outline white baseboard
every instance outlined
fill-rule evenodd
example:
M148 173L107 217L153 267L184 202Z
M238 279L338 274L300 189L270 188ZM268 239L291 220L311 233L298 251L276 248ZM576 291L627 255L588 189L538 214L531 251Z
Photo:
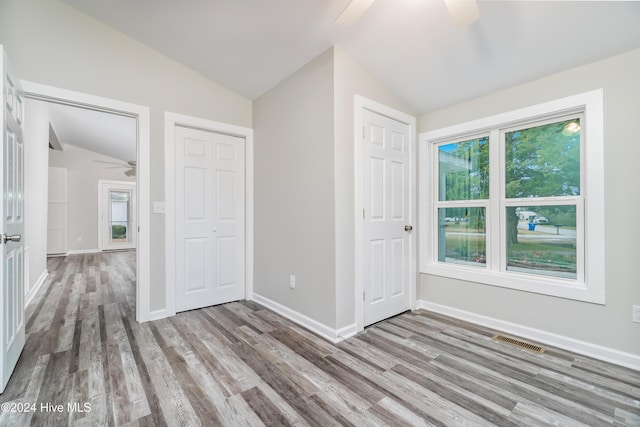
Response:
M147 317L140 320L142 322L153 321L174 316L175 316L175 312L172 313L168 311L170 310L165 309L161 309L159 310L151 311L149 312Z
M317 334L333 343L339 342L351 336L355 335L356 331L356 325L354 324L336 330L304 315L281 304L253 292L252 297L253 301L266 307L284 317Z
M528 339L567 350L590 357L640 371L640 356L633 354L564 336L490 317L427 301L419 300L417 304L418 308L446 315Z
M66 255L70 255L87 254L92 254L102 252L98 249L83 249L79 250L69 250Z
M354 324L348 325L344 327L337 330L336 332L337 340L333 342L336 343L349 338L357 334L357 326L354 322Z
M28 306L35 296L38 291L44 283L50 273L46 270L42 272L42 273L38 279L30 290L25 296L25 307Z
M47 254L47 257L62 257L70 255L87 254L91 254L98 253L102 252L98 249L82 249L80 250L69 250L65 253L63 253Z

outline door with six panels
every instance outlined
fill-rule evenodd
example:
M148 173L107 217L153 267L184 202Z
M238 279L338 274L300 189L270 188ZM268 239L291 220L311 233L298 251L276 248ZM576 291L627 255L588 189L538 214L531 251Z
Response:
M245 138L185 127L177 126L175 150L176 180L176 311L184 311L244 299L245 295L245 158Z
M411 169L412 154L410 144L410 126L379 113L365 109L363 115L364 123L363 142L364 146L363 195L364 210L363 215L364 250L363 255L364 327L403 312L411 308L411 233L413 227L411 223L412 200Z

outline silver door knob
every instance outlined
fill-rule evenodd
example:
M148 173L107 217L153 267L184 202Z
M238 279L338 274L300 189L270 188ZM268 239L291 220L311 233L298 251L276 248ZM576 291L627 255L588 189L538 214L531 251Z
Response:
M10 241L13 242L20 242L21 240L21 235L18 234L14 235L10 235L4 234L3 237L3 243L5 244Z
M404 228L405 231L408 232L412 231L413 227L410 225L405 225Z

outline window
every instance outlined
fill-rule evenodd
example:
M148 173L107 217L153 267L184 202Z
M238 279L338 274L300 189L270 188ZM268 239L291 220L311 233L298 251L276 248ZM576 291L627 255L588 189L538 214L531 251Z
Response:
M109 227L111 231L109 241L110 245L122 243L131 243L132 239L131 232L131 219L132 209L131 202L132 190L109 190Z
M423 134L420 139L421 177L421 217L420 240L422 249L421 272L591 302L604 303L604 242L603 137L602 90L599 90Z
M438 190L437 216L438 220L438 261L471 266L483 265L486 258L485 220L489 196L489 135L484 135L454 142L446 142L433 146L437 150Z

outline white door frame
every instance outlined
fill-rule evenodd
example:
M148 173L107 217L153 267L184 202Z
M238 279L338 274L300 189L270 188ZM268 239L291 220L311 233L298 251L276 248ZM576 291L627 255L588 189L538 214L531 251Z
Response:
M358 95L354 95L354 135L355 211L355 252L354 256L355 264L355 313L356 333L364 330L364 303L363 299L364 285L363 281L364 273L364 232L363 221L364 199L363 189L364 185L364 156L363 143L364 111L369 110L408 125L410 129L410 153L411 157L409 179L411 197L410 222L414 227L414 231L410 237L411 256L410 263L410 270L412 274L410 281L410 304L412 310L416 308L417 259L416 242L417 229L416 218L417 195L416 164L416 118L409 115Z
M107 98L26 81L21 81L25 91L25 97L44 101L64 104L73 106L118 114L135 118L137 122L137 194L138 201L137 218L138 233L136 257L136 321L141 322L151 320L150 303L150 189L150 111L148 107L138 105Z
M132 190L132 211L137 213L137 186L135 181L124 181L106 180L98 179L98 249L101 251L118 249L118 247L109 247L104 243L105 233L105 209L108 214L109 205L104 205L110 189L125 189ZM132 240L131 244L133 248L137 248L137 233L133 232L132 235ZM137 219L134 214L131 225L134 231L137 227ZM105 188L107 188L107 192L105 194Z
M166 283L166 316L172 316L176 314L175 297L176 292L175 277L176 273L175 228L175 221L176 215L175 208L176 174L174 158L175 148L175 126L182 126L190 127L210 132L226 134L239 137L245 139L245 300L251 300L253 296L253 129L169 112L165 112L164 118L165 126L165 225Z

